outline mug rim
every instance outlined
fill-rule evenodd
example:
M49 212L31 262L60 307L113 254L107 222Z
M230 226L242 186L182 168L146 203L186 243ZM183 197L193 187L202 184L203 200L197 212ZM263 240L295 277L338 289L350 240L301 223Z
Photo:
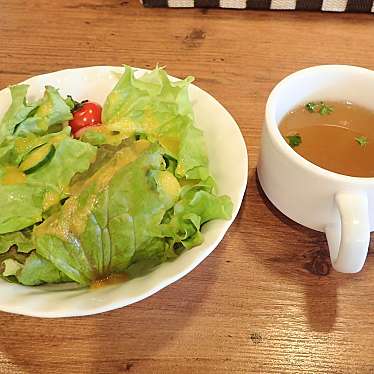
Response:
M276 110L275 110L278 99L279 92L283 86L293 79L298 78L303 75L311 72L320 70L323 71L336 70L361 72L368 74L374 74L374 71L363 67L351 65L344 65L328 64L326 65L316 65L296 71L288 75L278 82L269 95L267 100L265 112L265 126L268 128L271 139L280 152L284 153L288 158L299 166L312 172L335 180L339 182L362 183L374 182L374 177L360 177L344 175L323 168L306 159L293 150L284 139L279 130L278 123L276 119Z

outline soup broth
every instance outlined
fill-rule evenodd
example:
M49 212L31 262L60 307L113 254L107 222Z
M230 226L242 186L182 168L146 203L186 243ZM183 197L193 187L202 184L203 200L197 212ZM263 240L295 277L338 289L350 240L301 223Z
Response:
M297 107L286 115L282 120L279 127L281 134L292 148L305 159L325 169L344 175L360 177L374 177L374 112L349 102L313 102Z

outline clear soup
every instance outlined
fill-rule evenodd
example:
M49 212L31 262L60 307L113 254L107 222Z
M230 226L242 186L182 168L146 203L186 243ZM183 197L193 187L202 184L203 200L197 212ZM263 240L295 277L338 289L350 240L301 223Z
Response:
M341 174L358 177L374 177L374 112L351 102L342 102L321 101L307 103L292 110L282 119L279 128L282 135L293 150L309 161L325 169Z

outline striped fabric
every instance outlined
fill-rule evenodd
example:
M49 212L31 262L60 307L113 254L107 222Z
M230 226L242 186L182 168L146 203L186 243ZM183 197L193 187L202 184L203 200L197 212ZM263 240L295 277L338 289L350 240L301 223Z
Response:
M230 8L234 9L285 10L318 10L336 12L368 12L374 13L374 0L139 0L147 7L160 7L183 8L199 7L202 8Z

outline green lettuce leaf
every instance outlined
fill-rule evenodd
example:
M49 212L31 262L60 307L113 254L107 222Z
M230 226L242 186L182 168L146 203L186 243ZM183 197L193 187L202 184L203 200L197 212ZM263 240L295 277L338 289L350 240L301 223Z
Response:
M52 263L38 255L38 254L34 252L29 256L28 256L20 272L19 270L16 275L18 282L24 285L32 286L39 285L45 283L54 283L71 282L71 279L67 277L64 273L60 272Z
M15 281L24 285L31 286L39 285L45 283L53 283L72 282L66 275L62 273L51 263L33 252L28 256L24 262L20 262L13 258L8 258L0 262L0 275L7 280L11 281Z
M216 219L228 219L231 217L233 206L229 196L216 196L214 193L215 184L213 179L210 177L203 182L198 183L194 185L187 185L181 189L180 199L174 206L172 210L164 219L161 228L162 236L171 238L171 244L170 253L173 253L172 247L189 249L203 242L203 237L200 231L202 225L207 222Z
M37 188L30 184L22 183L24 184L10 185L0 185L0 209L1 213L0 218L0 234L3 234L23 229L33 224L42 220L43 205L44 197L46 190L42 188Z
M22 271L23 265L19 262L11 258L8 258L2 261L0 271L2 276L6 278L7 277L16 276L16 274Z
M93 129L86 132L83 139L94 144L103 144L104 140L111 144L117 144L124 138L136 135L146 138L152 142L159 142L163 147L168 155L177 160L176 175L181 178L194 179L204 179L208 177L208 159L202 131L194 126L194 119L192 107L188 95L188 87L193 78L189 77L182 81L174 82L170 81L165 71L161 68L157 68L139 78L135 78L133 69L127 66L125 71L112 91L108 96L103 107L103 119L104 127L100 129ZM95 137L93 133L99 131L100 135Z
M13 135L15 128L27 118L37 105L37 103L27 103L26 98L27 91L29 86L24 84L20 85L11 86L10 90L12 101L10 106L4 115L0 123L0 138L7 137L5 136Z
M166 244L159 236L158 228L166 211L171 207L180 187L175 177L165 170L165 165L160 147L156 144L144 149L148 142L142 141L118 150L110 162L111 168L101 168L81 186L78 194L69 198L58 214L49 218L35 230L36 249L39 254L53 263L56 267L78 283L87 284L93 280L102 278L112 273L124 272L138 252L154 250L163 253ZM161 177L153 173L162 171L171 175Z
M0 235L0 255L6 252L13 246L17 246L17 251L24 253L28 253L34 249L34 245L31 239L31 236L28 232L27 234L21 231L16 232L8 233Z
M84 143L74 139L69 136L63 136L57 144L55 142L55 152L51 160L44 166L27 176L27 183L37 186L47 186L56 191L61 193L60 199L68 196L64 190L69 184L75 174L83 172L89 168L90 164L94 161L96 154L96 148L87 143Z
M37 253L47 259L70 278L81 284L88 284L94 280L103 278L110 274L126 272L130 277L136 276L175 256L174 247L177 242L186 248L202 243L200 226L211 219L222 218L227 219L231 216L232 205L228 197L218 197L212 194L214 183L210 178L206 183L181 188L177 179L173 174L167 171L162 148L154 143L137 156L136 146L149 142L142 140L119 150L108 163L107 167L100 168L78 187L76 195L72 195L65 203L60 212L52 216L34 230ZM108 170L110 164L112 169Z
M72 115L70 107L60 95L57 90L57 89L51 86L46 86L43 98L39 101L37 106L32 115L27 118L17 125L14 132L15 136L25 136L31 133L39 135L45 135L50 129L55 130L52 126L60 125L64 122L72 119Z
M117 273L126 273L130 278L145 274L161 263L176 258L182 251L203 243L202 227L206 222L216 219L230 219L233 205L228 197L215 195L215 183L208 171L208 159L202 131L194 126L193 110L188 95L188 87L193 78L189 77L183 81L171 82L163 69L158 68L136 79L132 68L126 67L125 72L107 98L103 108L103 125L86 131L80 141L70 137L70 128L63 123L71 118L71 111L76 102L70 97L63 99L55 88L47 86L44 97L34 104L26 102L27 85L11 87L12 103L0 124L0 277L26 285L73 281L85 285Z
M12 162L8 165L5 161L0 164L0 209L2 213L0 217L0 234L16 231L42 221L43 213L69 195L68 187L73 176L88 169L96 154L96 148L90 145L71 138L66 130L61 132L40 137L30 136L23 139L20 147L19 138L13 138ZM19 161L37 144L44 144L49 142L54 145L55 151L51 159L30 174L24 175L13 164L15 159Z

